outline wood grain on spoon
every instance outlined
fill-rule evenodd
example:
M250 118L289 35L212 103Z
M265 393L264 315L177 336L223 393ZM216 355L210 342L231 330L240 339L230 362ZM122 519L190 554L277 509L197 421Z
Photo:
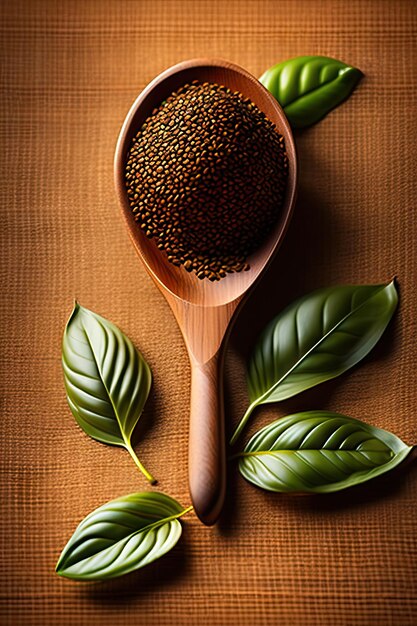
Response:
M279 104L256 78L240 67L222 60L196 59L173 66L154 79L142 92L133 105L125 120L117 144L115 158L115 183L125 222L134 245L145 266L170 305L182 332L191 362L192 380L189 449L189 478L191 498L198 517L206 524L213 524L220 514L224 500L226 475L222 380L223 354L232 319L243 298L268 264L281 242L287 228L295 202L297 173L296 151L290 126ZM276 126L279 132L284 136L289 165L286 197L275 227L259 249L247 258L251 268L245 272L231 273L216 283L206 280L200 281L195 275L168 262L166 255L158 249L154 239L148 239L135 221L126 193L125 178L126 157L133 138L154 108L181 86L194 80L222 84L252 100Z

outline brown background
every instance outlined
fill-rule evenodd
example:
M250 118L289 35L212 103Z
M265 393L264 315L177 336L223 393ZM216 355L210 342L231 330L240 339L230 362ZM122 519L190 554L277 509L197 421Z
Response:
M251 432L280 414L313 408L337 410L392 430L409 443L417 443L416 388L417 277L415 252L416 226L416 11L414 2L251 1L25 2L2 2L1 69L2 212L1 247L2 412L1 493L2 514L1 623L11 625L196 625L405 626L417 623L417 464L356 490L325 497L291 497L262 493L231 472L226 512L216 528L203 528L192 514L185 520L183 537L173 552L148 568L107 584L80 584L56 577L53 565L78 522L92 509L113 497L148 488L126 452L93 442L76 426L65 400L60 362L60 341L74 298L115 322L133 339L154 369L154 390L143 417L137 449L143 461L160 480L158 487L188 505L186 455L190 372L184 345L170 310L138 261L123 225L112 183L112 157L121 123L134 98L157 73L176 62L196 56L218 56L240 64L256 75L277 61L300 54L322 54L337 57L364 70L366 77L349 101L316 126L296 136L301 168L299 200L289 233L274 264L241 313L231 339L226 366L227 426L229 432L246 406L243 363L260 329L285 303L314 288L331 284L383 282L397 274L402 298L399 312L380 344L362 365L335 381L284 404L260 410L251 422Z

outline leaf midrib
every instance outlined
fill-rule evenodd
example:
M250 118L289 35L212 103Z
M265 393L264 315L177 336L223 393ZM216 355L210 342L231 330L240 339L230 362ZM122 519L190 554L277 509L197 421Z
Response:
M358 311L374 297L382 291L387 288L387 284L383 286L363 302L359 306L352 310L346 315L309 349L280 379L263 394L250 405L253 407L263 403L263 401L271 395L277 388L310 354L312 352L347 319Z
M356 449L352 450L348 449L332 448L298 448L296 449L290 449L268 450L259 451L251 452L244 452L240 453L235 457L248 457L255 456L272 455L276 455L281 453L314 452L320 452L324 451L333 452L366 453L390 453L391 458L396 454L392 449L386 450L364 449L358 450Z
M105 388L106 393L111 405L117 422L120 430L121 437L123 441L125 446L127 446L130 444L130 440L127 439L123 431L122 424L118 412L114 403L111 397L111 395L100 370L98 359L91 342L87 330L83 324L82 326L89 346L92 352L97 366L97 370L99 375L100 380ZM103 326L96 320L100 325L103 329Z

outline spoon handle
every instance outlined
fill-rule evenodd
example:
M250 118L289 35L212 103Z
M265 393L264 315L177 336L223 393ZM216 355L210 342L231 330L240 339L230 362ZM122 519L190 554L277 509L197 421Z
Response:
M189 440L189 482L191 498L197 515L204 524L211 525L215 523L221 511L225 495L226 473L224 420L223 393L223 350L220 349L211 359L204 363L191 361L192 376L191 383L191 406Z

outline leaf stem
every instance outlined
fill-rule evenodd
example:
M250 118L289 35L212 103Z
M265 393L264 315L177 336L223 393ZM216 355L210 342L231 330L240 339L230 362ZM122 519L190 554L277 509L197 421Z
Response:
M130 443L125 443L125 446L128 451L133 459L135 463L141 472L149 482L151 484L156 484L157 480L152 476L142 464L136 454Z
M178 518L183 516L194 509L195 508L191 505L182 511L178 516Z
M243 452L239 452L237 453L232 455L228 457L227 458L228 461L233 461L243 456Z
M185 515L189 512L195 508L192 506L190 506L185 509L184 509L180 512L167 517L155 522L153 522L144 527L137 531L138 533L142 533L147 530L161 524L164 524L173 520L179 519L180 518Z
M244 428L248 420L254 409L257 405L256 401L250 405L241 419L232 436L230 440L230 445L233 446L236 442Z
M287 452L293 452L297 450L288 450L280 449L278 450L267 450L248 452L243 451L236 453L232 455L227 458L228 461L232 461L241 458L256 456L267 455L272 456L275 454L281 454Z

